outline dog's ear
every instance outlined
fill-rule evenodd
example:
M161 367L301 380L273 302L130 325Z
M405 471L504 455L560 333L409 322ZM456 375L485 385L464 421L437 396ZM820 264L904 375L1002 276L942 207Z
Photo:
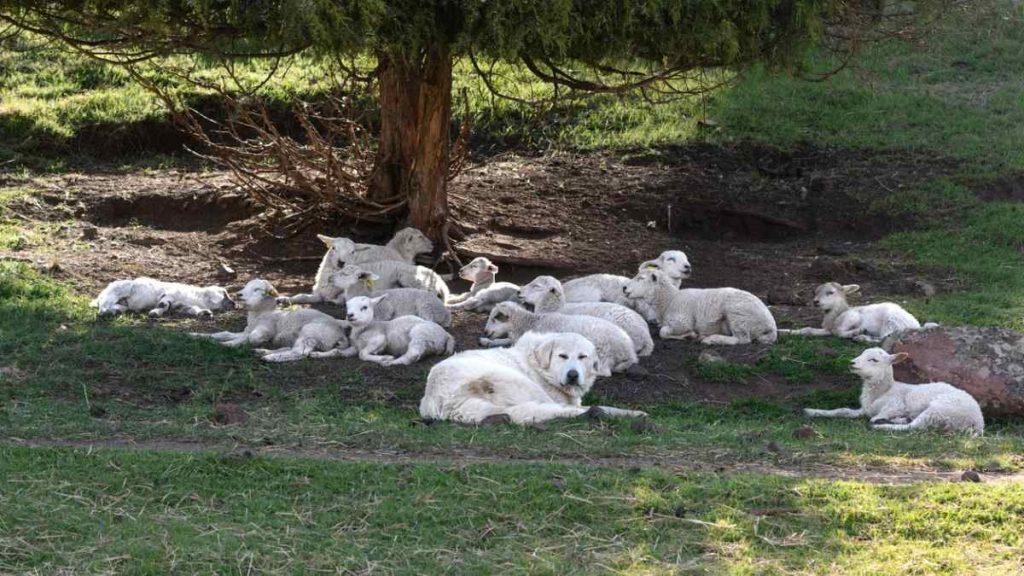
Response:
M323 243L329 247L331 247L333 243L334 238L325 235L319 234L317 234L317 238L323 242Z
M849 295L857 293L860 289L859 285L855 284L851 284L849 285L843 285L842 290L844 294Z
M909 354L904 352L900 352L890 356L890 364L898 364L905 361L909 358Z
M541 369L546 370L550 367L555 347L555 342L553 338L551 338L542 343L542 344L534 349L532 354L534 363Z

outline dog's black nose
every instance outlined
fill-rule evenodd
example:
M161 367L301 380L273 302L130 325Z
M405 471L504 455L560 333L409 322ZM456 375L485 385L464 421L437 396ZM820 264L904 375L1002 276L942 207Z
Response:
M566 376L566 380L568 384L574 384L578 383L579 379L579 373L576 369L572 369L567 372Z

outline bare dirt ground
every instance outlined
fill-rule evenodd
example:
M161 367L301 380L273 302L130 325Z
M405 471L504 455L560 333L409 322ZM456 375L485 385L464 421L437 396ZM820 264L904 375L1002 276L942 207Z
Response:
M451 206L460 231L456 247L461 256L487 255L502 266L501 278L522 283L543 272L563 278L595 271L632 274L637 263L670 248L686 250L694 266L693 286L732 286L752 291L768 301L782 326L818 324L820 315L806 304L815 285L828 280L859 283L866 298L917 295L923 281L941 291L954 288L941 274L916 270L870 244L896 224L869 214L866 206L912 183L948 170L948 164L919 158L807 149L785 154L760 146L694 146L630 155L587 154L528 157L509 155L491 158L467 171L451 186ZM48 243L0 256L28 261L89 295L113 279L144 275L199 284L216 283L236 288L252 277L265 277L286 293L309 289L323 249L315 234L352 235L367 241L386 241L387 231L372 233L343 224L329 224L281 241L264 233L257 208L234 190L225 174L167 170L128 173L106 172L66 175L13 183L43 190L13 210L19 218L61 224ZM784 399L810 391L765 377L742 387L706 382L695 376L692 363L701 348L692 344L659 341L655 354L631 372L599 382L601 399L628 404L673 400L724 402L740 397ZM387 370L353 361L339 361L364 374L365 380L352 394L370 394L402 406L416 405L428 364ZM301 363L281 386L336 384L338 363ZM482 315L457 312L453 328L460 349L475 347L485 319ZM765 351L754 346L715 350L730 361L753 362ZM240 326L245 320L239 313L217 319L217 324ZM811 389L836 389L846 384L824 378ZM195 327L194 322L168 321L162 325ZM468 288L460 281L452 289Z

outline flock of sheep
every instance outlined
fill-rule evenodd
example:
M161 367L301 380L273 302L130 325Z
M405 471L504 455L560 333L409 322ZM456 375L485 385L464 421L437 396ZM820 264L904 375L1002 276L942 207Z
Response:
M736 288L681 289L692 268L685 253L672 250L641 264L634 278L601 273L563 282L543 275L522 286L495 280L499 268L485 258L476 258L460 270L460 277L473 283L468 293L453 296L441 275L414 263L415 256L433 251L433 243L415 228L405 228L385 246L356 243L349 239L318 236L329 247L319 267L310 293L282 297L266 279L251 280L237 295L249 314L244 331L193 335L231 346L251 346L265 361L282 362L304 358L353 357L387 366L414 363L429 355L452 355L431 368L420 407L421 417L479 424L500 421L530 424L575 416L640 417L644 412L601 406L582 406L581 400L597 377L628 369L655 349L648 323L656 324L661 339L694 339L705 345L772 344L781 332L802 335L829 335L876 343L893 333L923 328L912 315L894 302L851 307L846 297L858 291L857 285L824 284L816 288L814 302L825 314L821 329L779 330L769 308L753 294ZM871 347L853 361L851 369L863 379L860 409L806 410L807 416L869 418L875 428L893 430L932 428L981 434L985 425L979 405L969 394L946 383L910 385L894 381L892 365L906 358ZM196 287L142 278L112 282L93 302L102 316L137 310L158 318L173 310L200 317L237 306L222 287ZM455 340L446 330L451 324L451 309L489 313L480 349L455 353ZM343 320L300 304L344 303L347 315Z

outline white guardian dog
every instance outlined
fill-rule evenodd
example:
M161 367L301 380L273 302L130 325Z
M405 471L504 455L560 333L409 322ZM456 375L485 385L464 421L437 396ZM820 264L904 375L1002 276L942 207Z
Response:
M535 424L559 418L570 418L582 416L645 417L645 412L607 407L586 407L581 405L581 399L591 388L598 371L598 356L594 345L583 336L573 333L547 333L527 332L510 348L464 351L435 365L429 373L424 396L420 404L420 414L426 420L446 420L474 424L509 421L519 424Z
M211 317L214 311L231 310L235 308L235 303L224 288L217 286L202 287L170 282L165 282L146 277L140 277L133 280L120 280L112 282L89 304L97 309L100 316L112 316L127 312L147 312L150 317L161 317L168 313L178 312L197 317Z

